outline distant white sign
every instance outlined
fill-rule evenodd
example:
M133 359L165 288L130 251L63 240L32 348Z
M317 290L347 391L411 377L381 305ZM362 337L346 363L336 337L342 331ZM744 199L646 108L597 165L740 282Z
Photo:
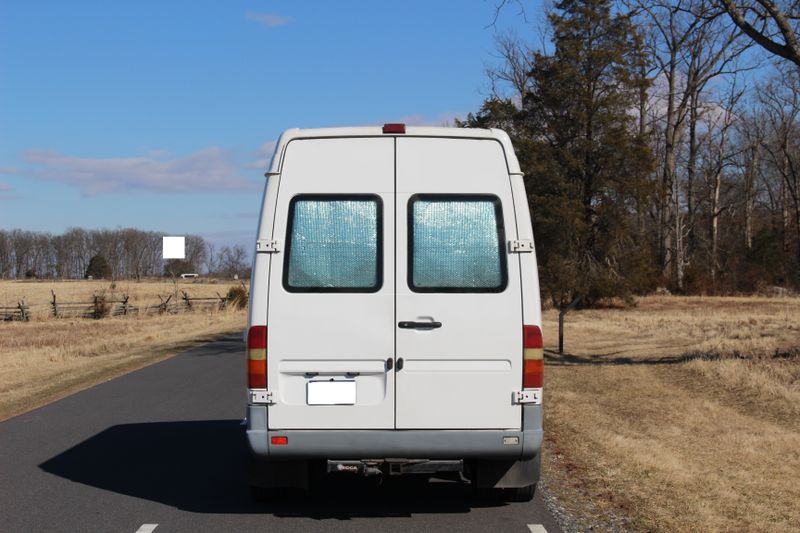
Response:
M185 259L185 236L163 236L163 259Z

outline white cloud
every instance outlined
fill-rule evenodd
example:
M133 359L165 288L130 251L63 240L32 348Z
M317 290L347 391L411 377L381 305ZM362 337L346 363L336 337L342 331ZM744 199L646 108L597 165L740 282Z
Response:
M247 163L243 165L244 168L253 169L259 169L266 172L266 170L277 144L277 140L271 140L265 142L256 150L254 154L258 159Z
M13 188L9 185L5 183L0 182L0 200L10 200L18 198L18 196L12 192Z
M246 19L257 22L268 28L273 28L285 25L292 21L291 17L270 13L246 12Z
M226 151L217 147L209 147L194 152L182 158L168 159L164 152L158 152L138 157L103 159L78 158L52 151L40 150L23 151L22 158L33 167L25 174L40 179L59 182L78 187L84 195L89 196L106 193L117 193L133 190L146 190L167 193L183 193L217 191L236 191L257 189L260 185L237 176L236 165Z

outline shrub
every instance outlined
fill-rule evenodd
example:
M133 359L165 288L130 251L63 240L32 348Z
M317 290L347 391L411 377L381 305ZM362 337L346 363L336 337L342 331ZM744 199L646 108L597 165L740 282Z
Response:
M228 292L226 298L228 305L236 309L242 309L247 307L249 296L247 289L243 285L231 287Z

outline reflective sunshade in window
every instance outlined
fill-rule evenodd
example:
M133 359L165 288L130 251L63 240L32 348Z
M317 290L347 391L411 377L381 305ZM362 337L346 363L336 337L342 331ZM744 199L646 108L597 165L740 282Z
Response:
M328 292L364 292L377 291L381 286L380 264L381 248L380 199L373 196L343 197L325 196L298 196L291 202L289 217L287 261L284 272L284 286L291 291Z
M506 280L501 209L498 198L490 196L459 197L455 196L418 195L411 200L409 227L410 236L409 283L412 289L419 292L499 292L505 288Z

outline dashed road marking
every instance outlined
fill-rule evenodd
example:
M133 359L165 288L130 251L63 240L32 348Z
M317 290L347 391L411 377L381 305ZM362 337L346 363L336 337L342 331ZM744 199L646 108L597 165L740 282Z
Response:
M547 533L546 529L543 525L539 524L528 524L527 526L531 533Z
M151 533L155 530L158 525L159 524L144 524L134 533Z

